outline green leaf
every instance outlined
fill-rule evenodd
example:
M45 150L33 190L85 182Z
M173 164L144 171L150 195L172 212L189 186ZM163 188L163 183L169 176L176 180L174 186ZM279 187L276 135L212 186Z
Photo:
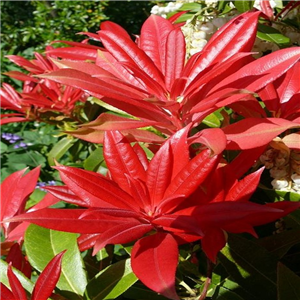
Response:
M103 153L103 149L99 147L100 148L96 148L84 161L83 165L86 170L94 171L96 172L101 164L104 160Z
M222 264L218 264L214 269L212 276L212 282L209 290L208 291L207 296L212 297L212 300L253 300L253 296L249 294L246 290L237 283L232 280L228 275Z
M262 246L269 251L272 255L278 259L280 259L288 252L291 247L299 243L300 243L300 230L288 230L290 231L285 231L279 234L278 234L261 239L257 240L258 244Z
M40 164L43 168L45 165L46 160L45 157L43 155L36 151L28 151L25 153L12 153L8 156L7 165L21 164L25 164L27 166L36 167Z
M154 292L143 285L142 283L138 282L131 287L124 293L124 297L129 299L144 300L166 300L167 298Z
M260 39L281 45L289 45L290 43L290 39L284 35L274 28L263 24L258 24L258 30L257 35Z
M64 137L56 144L55 145L48 154L47 156L48 158L48 162L50 166L55 165L54 160L59 160L72 146L75 142L76 140L68 137Z
M221 124L220 117L215 113L211 113L213 114L208 115L202 122L209 127L214 128L219 128Z
M295 192L288 192L284 191L274 190L274 192L284 200L296 202L300 202L300 194Z
M13 269L12 267L14 273L17 277L21 283L25 290L26 290L30 293L32 292L34 285L34 283L30 280L21 272L13 267ZM8 266L7 262L6 262L1 259L0 262L0 282L4 284L8 287L9 287L9 284L7 274L7 270Z
M220 261L223 265L230 276L251 295L253 300L270 299L276 299L276 275L277 261L272 257L268 251L254 242L246 239L238 235L229 235L228 245L221 250L219 257Z
M241 13L248 11L252 9L254 4L254 1L244 1L238 0L240 1L234 1L234 4L237 10Z
M79 295L83 295L87 284L87 281L83 263L77 244L77 235L72 233L61 232L47 229L31 224L25 234L25 239L24 243L28 259L31 265L36 269L41 272L52 258L57 254L64 250L67 250L63 257L61 277L57 285L58 288L62 290L72 292L78 296L73 299L80 299Z
M138 280L131 268L130 259L126 259L113 264L108 267L104 270L99 273L95 278L91 280L87 286L87 292L89 299L97 300L108 299L115 299L122 294Z
M291 299L299 300L300 298L300 277L298 276L293 272L281 263L278 263L278 300L282 300Z
M287 228L300 229L300 211L299 209L295 211L294 211L284 218L285 223L286 221L286 226Z
M226 279L220 286L216 286L215 291L215 292L213 295L212 300L245 300L245 299L239 296L239 295L232 291L233 290L236 288L240 288L239 285L232 281Z
M0 143L1 143L0 146L0 153L2 154L6 152L8 147L5 143L1 142Z

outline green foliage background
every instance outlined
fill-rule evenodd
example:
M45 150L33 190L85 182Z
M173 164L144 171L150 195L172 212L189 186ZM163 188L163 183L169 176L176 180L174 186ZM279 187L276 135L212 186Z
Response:
M99 26L102 21L109 20L116 22L132 33L139 33L141 25L149 15L151 8L154 4L150 1L1 1L1 61L2 73L17 68L4 57L6 55L21 55L29 59L34 51L43 53L45 46L56 40L82 41L85 37L76 33L80 32L95 32L99 30ZM1 81L7 81L9 80L1 75Z

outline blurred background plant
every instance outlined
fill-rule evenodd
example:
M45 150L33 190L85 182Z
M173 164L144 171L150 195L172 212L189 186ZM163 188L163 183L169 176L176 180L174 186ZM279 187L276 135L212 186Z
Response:
M6 58L5 55L18 55L30 60L34 58L33 52L43 53L47 45L56 40L82 41L84 37L77 32L96 32L99 28L100 23L105 20L110 20L118 23L130 32L138 34L142 24L149 15L154 2L148 1L124 1L116 3L116 1L1 1L1 82L9 83L17 90L22 90L23 82L4 75L5 72L18 71L24 72L24 70ZM93 157L84 163L85 159L98 147L69 137L61 137L56 126L48 124L35 122L28 122L24 123L14 123L2 125L1 144L1 181L12 173L27 166L31 168L41 165L43 170L41 177L44 182L54 179L54 173L50 166L53 164L53 157L58 158L66 164L80 166L84 164L91 169L98 167L93 162Z
M31 60L33 51L38 52L44 52L45 46L56 40L80 41L84 38L76 33L85 31L96 32L99 28L99 24L103 21L108 19L118 23L132 33L138 33L139 29L144 21L150 13L153 2L149 1L125 1L121 2L111 1L1 1L1 61L2 73L8 71L15 70L16 66L8 61L4 56L7 55L20 55ZM8 78L1 75L1 81L7 82ZM14 83L20 86L20 81L14 81Z

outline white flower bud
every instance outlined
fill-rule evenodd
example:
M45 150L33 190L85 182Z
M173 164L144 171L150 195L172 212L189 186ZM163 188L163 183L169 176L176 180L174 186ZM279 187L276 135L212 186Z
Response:
M300 186L300 175L299 175L295 173L291 176L291 178L296 185Z
M193 38L196 39L206 39L207 36L206 32L202 31L197 31L193 33Z
M289 183L286 179L273 179L271 183L274 189L281 190L287 187L288 187Z
M201 49L198 51L201 51L205 45L206 45L207 41L203 39L199 39L197 40L193 40L191 44L193 48Z
M152 7L151 10L151 14L156 14L154 15L158 14L159 10L159 6L157 5L156 5Z

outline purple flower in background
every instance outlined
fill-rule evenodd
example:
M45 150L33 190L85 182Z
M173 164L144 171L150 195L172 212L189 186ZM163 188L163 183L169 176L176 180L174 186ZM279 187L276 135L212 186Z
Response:
M51 181L43 182L38 182L36 186L36 188L41 189L39 190L45 191L43 188L43 187L51 185L49 186L55 186L56 184L57 183L53 180L49 180Z
M9 133L2 133L1 136L4 140L8 141L10 144L14 144L13 148L16 149L23 148L27 148L28 145L24 142L22 141L22 137L19 136L15 134ZM20 141L19 143L15 143L18 141Z
M27 148L28 145L26 143L22 142L21 142L17 144L15 144L13 148L15 149L22 148Z

